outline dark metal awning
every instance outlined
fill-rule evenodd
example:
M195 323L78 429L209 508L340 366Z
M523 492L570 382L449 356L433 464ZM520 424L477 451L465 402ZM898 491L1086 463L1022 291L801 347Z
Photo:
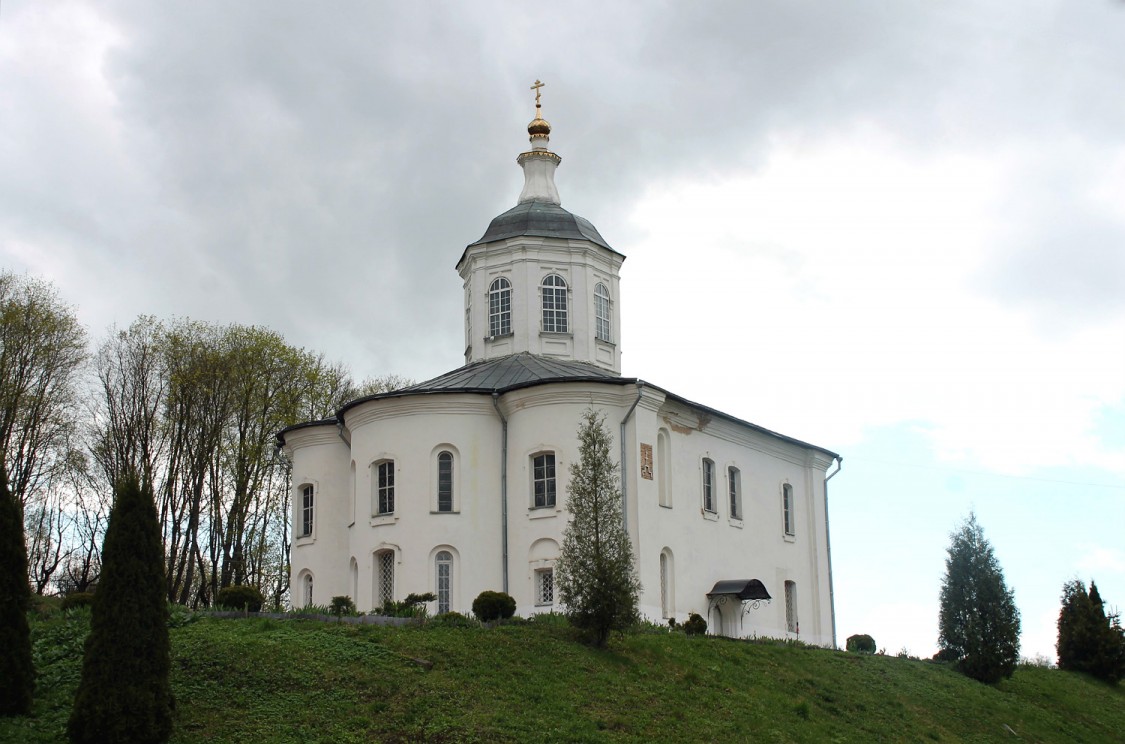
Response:
M723 597L732 595L743 601L768 601L772 599L763 583L759 579L722 580L717 582L707 596L711 598Z

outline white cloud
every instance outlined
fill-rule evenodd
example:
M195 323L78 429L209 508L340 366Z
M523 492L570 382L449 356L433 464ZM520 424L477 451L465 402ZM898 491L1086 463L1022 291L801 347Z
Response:
M871 428L906 421L921 422L946 460L1017 473L1054 465L1093 465L1125 474L1125 453L1102 445L1092 433L1101 409L1125 398L1125 315L1087 324L1069 333L1048 333L1036 324L1036 313L1001 301L978 281L979 273L1005 248L1006 226L997 208L1019 191L1021 151L989 154L952 151L921 152L896 148L891 137L869 127L820 141L776 138L761 169L706 181L659 182L639 201L630 218L643 237L630 251L637 263L628 264L630 315L631 372L657 369L680 394L735 403L734 413L820 443L844 447ZM676 361L658 356L669 333L689 348ZM694 393L672 385L695 386Z
M1100 546L1087 546L1078 562L1080 574L1084 577L1092 577L1096 583L1099 577L1104 577L1108 574L1118 574L1125 580L1125 550Z

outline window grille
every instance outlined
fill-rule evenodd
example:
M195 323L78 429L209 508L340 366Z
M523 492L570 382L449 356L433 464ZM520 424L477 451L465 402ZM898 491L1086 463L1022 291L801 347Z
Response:
M554 584L553 569L549 568L540 570L536 572L537 585L536 590L536 603L539 605L549 605L554 603Z
M384 607L393 600L394 592L394 555L393 551L384 551L377 554L378 564L379 594L380 606Z

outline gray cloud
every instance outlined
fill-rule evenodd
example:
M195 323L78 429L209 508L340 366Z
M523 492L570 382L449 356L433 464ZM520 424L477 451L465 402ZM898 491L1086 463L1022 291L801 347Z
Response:
M504 3L442 4L345 3L315 10L297 3L197 3L176 6L124 1L95 9L119 37L97 64L113 102L87 101L86 90L45 85L46 67L6 65L11 82L0 131L7 142L0 184L0 223L6 243L32 245L70 270L62 288L98 322L126 322L140 312L268 324L294 341L349 360L360 374L394 371L419 376L438 372L460 361L460 282L452 267L464 245L480 236L491 218L515 202L521 179L513 158L526 143L521 129L532 114L530 81L546 79L545 113L555 126L553 144L564 160L558 179L565 206L592 220L625 253L633 235L621 219L646 186L664 177L721 175L762 162L772 135L824 137L870 122L907 147L986 149L1015 141L1039 148L1062 134L1118 144L1125 114L1111 77L1125 62L1110 30L1121 14L1111 5L1039 6L1012 18L1008 7L761 3L516 6ZM1111 276L1113 242L1076 206L1044 219L1033 241L1045 247L1012 255L1013 270L998 270L997 291L1028 294L1019 275L1046 267L1064 297L1072 291L1048 259L1065 243L1076 288L1088 273ZM6 4L0 30L40 11L32 4ZM18 251L8 248L5 262L19 262Z

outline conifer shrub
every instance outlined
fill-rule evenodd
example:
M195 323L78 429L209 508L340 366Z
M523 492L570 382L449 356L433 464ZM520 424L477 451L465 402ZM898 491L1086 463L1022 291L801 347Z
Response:
M572 625L586 633L595 646L605 647L611 631L625 631L638 620L638 600L641 584L637 575L631 541L624 527L618 467L612 456L612 435L603 414L589 408L583 414L578 430L579 458L569 466L570 479L567 485L567 510L573 517L564 529L563 543L554 573L555 586Z
M1088 594L1083 581L1075 579L1064 584L1059 618L1057 648L1059 669L1084 672L1113 684L1125 678L1125 631L1121 627L1119 615L1105 612L1104 605L1095 583L1091 581Z
M76 744L101 744L105 742L158 743L167 741L171 733L173 702L169 676L171 667L163 547L151 487L142 486L134 473L119 480L102 549L102 572L91 610L90 631L86 641L80 682L67 728L70 741Z
M472 606L473 615L482 622L490 622L501 619L511 618L515 614L516 602L512 597L506 593L487 590L480 593L474 600Z
M81 607L87 607L92 605L94 597L94 593L90 592L73 592L64 597L61 604L61 609L65 611L71 609Z
M21 506L9 490L5 470L0 464L0 715L24 715L30 713L35 680L30 633L27 615L31 593L28 581L28 566Z
M707 622L700 614L692 612L689 616L688 620L682 624L682 628L687 635L704 635L707 630Z
M237 611L259 612L264 602L264 595L255 587L247 585L231 585L220 589L218 593L217 604L221 607Z
M938 645L956 660L958 669L967 676L985 683L993 684L1012 675L1019 657L1020 613L1015 604L1014 593L1007 585L991 544L986 538L974 514L970 514L960 528L952 534L940 596Z
M868 654L875 654L877 647L875 642L872 636L865 634L856 634L847 638L846 643L846 650L851 653Z

